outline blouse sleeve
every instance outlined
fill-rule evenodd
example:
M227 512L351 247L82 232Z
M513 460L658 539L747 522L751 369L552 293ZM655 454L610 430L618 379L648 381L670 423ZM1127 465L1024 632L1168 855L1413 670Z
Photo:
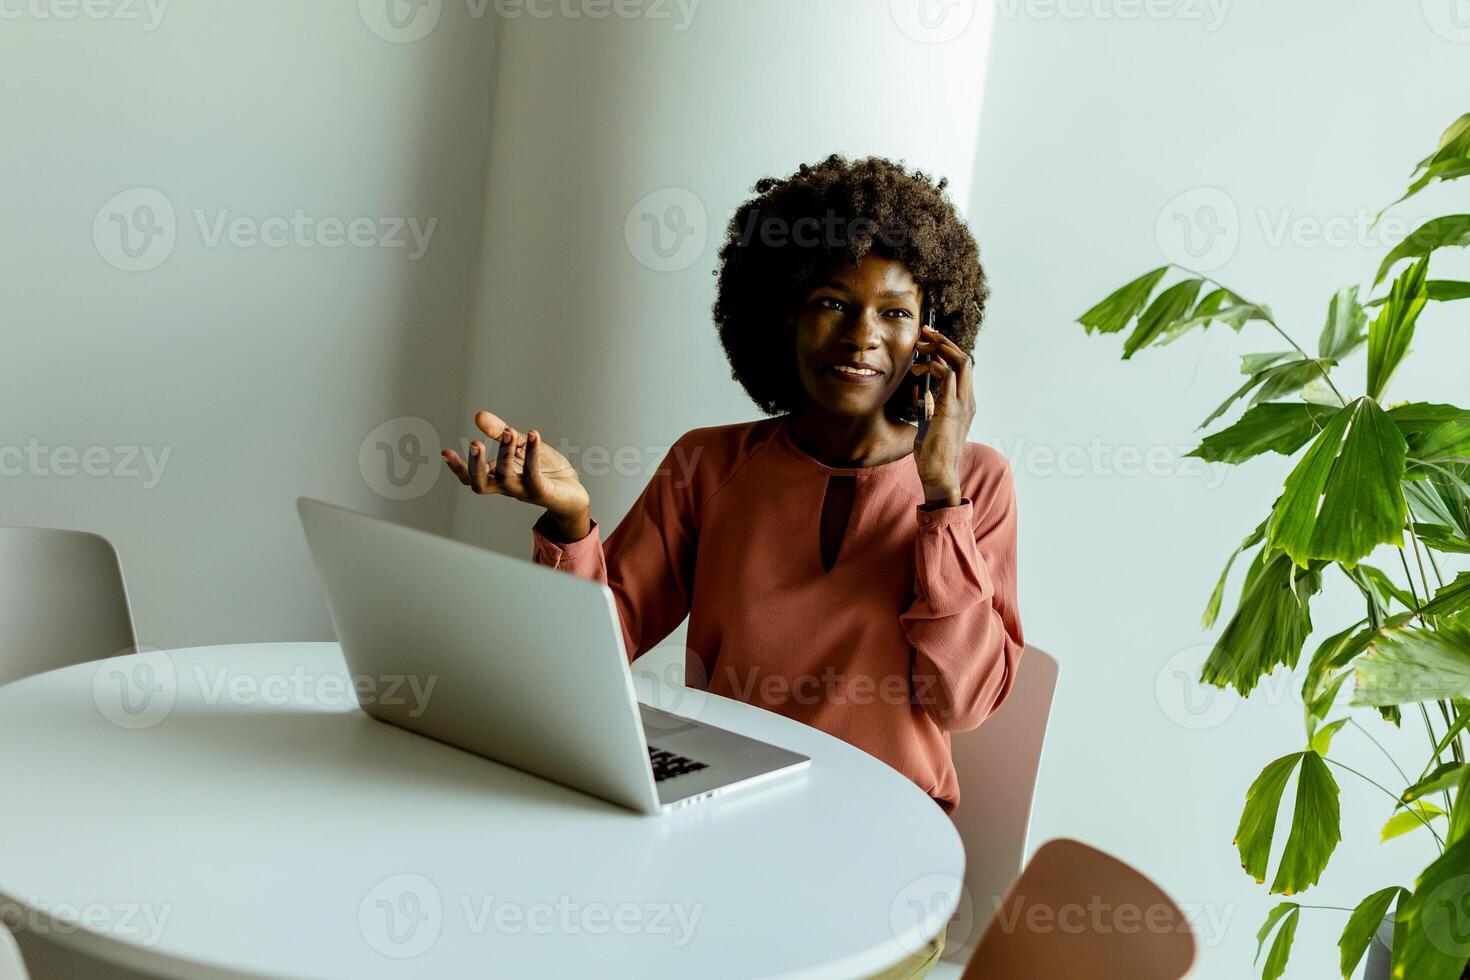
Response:
M917 509L915 600L900 618L914 651L911 672L914 696L943 730L972 730L999 706L1011 688L1024 643L1016 597L1016 506L1012 473L1001 457L997 478L957 506L931 510Z
M590 533L575 542L557 543L549 535L554 526L546 513L533 526L533 562L606 584L614 594L626 650L631 661L654 647L681 623L689 611L697 535L696 516L690 474L681 464L686 457L682 439L671 448L648 485L612 534L603 543L600 525L592 520Z

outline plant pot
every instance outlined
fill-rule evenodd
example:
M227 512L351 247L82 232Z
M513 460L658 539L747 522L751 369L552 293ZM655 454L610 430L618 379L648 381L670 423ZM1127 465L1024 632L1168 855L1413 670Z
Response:
M1394 923L1393 915L1385 917L1369 946L1366 958L1366 965L1363 980L1391 980L1391 954Z
M1391 955L1394 924L1393 916L1389 915L1384 919L1370 944L1366 958L1366 965L1363 980L1391 980ZM1468 965L1462 977L1466 980L1470 980L1470 965Z

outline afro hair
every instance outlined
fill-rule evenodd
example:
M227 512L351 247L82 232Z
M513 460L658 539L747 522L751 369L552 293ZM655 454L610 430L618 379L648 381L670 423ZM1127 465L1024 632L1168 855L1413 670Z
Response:
M869 252L903 262L934 308L936 328L970 353L983 318L988 289L975 240L945 193L947 178L937 180L878 156L851 161L835 153L816 165L803 165L789 178L762 177L755 185L756 196L742 205L731 218L721 250L714 318L734 377L764 413L772 415L796 410L806 398L797 374L787 317L797 309L824 273L840 263L856 264ZM913 376L908 376L885 410L895 420L914 421Z

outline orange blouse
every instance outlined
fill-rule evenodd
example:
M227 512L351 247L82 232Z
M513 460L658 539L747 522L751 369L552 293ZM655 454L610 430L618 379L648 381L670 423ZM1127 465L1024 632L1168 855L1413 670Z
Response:
M949 811L960 797L947 732L973 729L1001 704L1012 684L1024 643L1016 596L1016 504L1010 467L999 451L966 442L962 478L965 499L957 506L923 511L923 489L912 456L868 468L833 468L810 457L792 441L784 417L692 430L674 443L642 495L604 543L595 520L588 535L572 544L552 541L547 514L533 528L533 560L608 585L614 594L630 659L655 647L689 615L685 684L761 706L830 733L868 752L906 775ZM829 476L856 477L851 515L833 568L823 568L819 529Z

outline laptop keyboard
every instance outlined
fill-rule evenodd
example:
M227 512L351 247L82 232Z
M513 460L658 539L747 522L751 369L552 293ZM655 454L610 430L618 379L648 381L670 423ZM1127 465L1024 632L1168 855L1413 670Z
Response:
M650 758L656 782L660 782L674 777L704 769L707 765L676 754L649 746Z

